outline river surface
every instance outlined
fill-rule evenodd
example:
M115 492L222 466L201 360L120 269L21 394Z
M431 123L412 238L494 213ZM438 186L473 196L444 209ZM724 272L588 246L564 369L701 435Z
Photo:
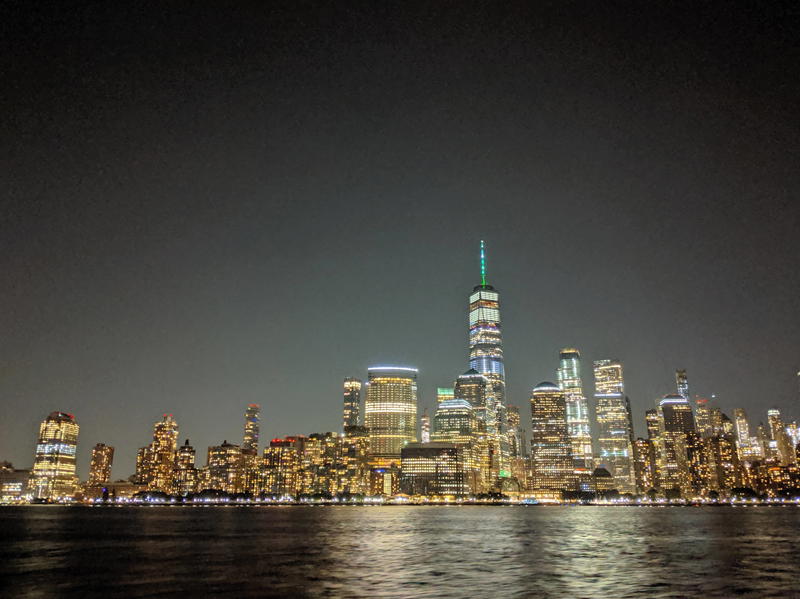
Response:
M105 508L33 506L0 508L0 597L191 597L206 596L255 597L610 597L800 597L800 507L557 507L553 506L375 507L135 507Z

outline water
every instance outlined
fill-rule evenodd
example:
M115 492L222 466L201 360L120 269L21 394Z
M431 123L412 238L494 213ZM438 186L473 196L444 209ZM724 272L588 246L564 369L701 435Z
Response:
M147 596L336 597L800 597L800 507L537 507L507 506L432 507L96 508L42 506L0 509L0 595L12 597L142 597Z

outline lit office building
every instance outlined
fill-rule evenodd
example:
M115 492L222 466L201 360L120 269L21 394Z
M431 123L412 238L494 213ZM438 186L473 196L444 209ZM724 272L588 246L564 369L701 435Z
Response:
M504 451L505 445L501 422L500 407L490 380L472 368L457 378L454 388L455 401L462 400L472 406L477 423L477 432L473 452L479 471L479 481L476 488L477 492L487 492L497 484L501 476L507 468L507 456ZM440 405L455 405L443 401Z
M447 400L450 400L454 399L454 388L450 387L451 388L439 387L437 389L437 404Z
M523 457L527 455L527 446L525 432L521 425L521 419L519 407L514 405L508 405L506 409L507 427L507 434L509 449L509 453L512 458Z
M451 496L460 497L469 494L470 490L465 473L464 448L454 443L432 442L427 444L411 443L403 447L401 457L400 487L402 492L411 495L440 496Z
M659 480L658 476L656 444L653 439L636 438L633 445L634 459L634 469L637 492L641 494L648 493L659 488Z
M175 491L182 496L197 491L198 481L198 472L195 465L196 459L196 453L193 447L189 443L189 439L186 439L184 444L177 449L175 475Z
M208 474L207 489L222 491L228 493L239 493L243 491L243 459L241 448L237 445L224 441L220 446L209 446L207 456L207 470Z
M737 445L739 458L743 462L761 461L764 457L763 447L759 441L758 436L750 436L749 424L745 410L740 408L735 408L733 412L733 422Z
M469 297L469 367L485 377L490 381L494 396L499 404L504 406L505 386L505 379L498 292L486 281L486 258L484 242L480 242L481 283L475 287Z
M563 490L574 490L575 484L573 462L571 452L571 442L568 431L565 399L563 391L553 383L543 382L533 389L530 401L531 409L531 483L534 493L538 498L551 499L561 499Z
M30 490L33 498L57 501L71 499L76 491L77 480L76 475L76 453L79 428L73 415L62 412L53 412L41 423L30 482Z
M26 469L15 469L10 462L0 462L0 504L7 504L22 503L26 498L31 471Z
M714 434L712 423L712 406L710 406L708 399L702 398L695 399L695 416L697 433L704 438L708 438Z
M304 437L287 437L283 439L273 439L268 447L264 449L264 479L263 486L265 494L277 497L294 496L300 492L300 455L303 449Z
M688 401L690 401L689 387L687 374L685 369L679 369L675 371L676 380L677 394L681 396Z
M344 379L343 406L343 429L349 426L358 426L360 419L360 412L362 383L358 378L349 377Z
M114 447L109 446L98 442L92 450L89 475L88 480L88 486L101 486L107 484L110 480L114 454Z
M595 460L612 475L616 489L621 493L632 493L635 489L633 466L633 452L631 440L631 420L628 403L625 395L622 365L619 361L606 359L594 361L595 392L597 428L598 455Z
M690 478L689 459L687 452L687 434L695 432L694 418L691 406L683 396L678 394L667 394L659 403L659 411L662 419L661 428L663 432L659 438L659 470L662 488L668 491L676 491L686 496L691 495L693 491Z
M657 409L647 409L645 414L647 433L647 438L653 440L657 439L661 433L660 427L661 425L661 418Z
M369 431L370 448L375 466L387 466L393 463L399 463L401 449L405 444L416 441L417 405L417 370L413 368L383 366L369 368L365 407L365 424Z
M249 403L245 413L245 422L242 449L255 451L257 453L258 449L260 428L260 408L259 404Z
M557 372L559 388L564 392L567 414L567 422L572 448L572 457L575 470L593 470L592 444L590 428L588 403L583 391L580 364L580 352L574 348L566 348L560 351L560 365Z
M442 443L454 443L463 449L464 470L467 483L470 489L475 492L483 492L489 489L491 481L481 474L482 457L484 467L487 456L486 451L485 435L480 432L479 423L472 405L464 399L453 399L440 402L434 416L432 441Z

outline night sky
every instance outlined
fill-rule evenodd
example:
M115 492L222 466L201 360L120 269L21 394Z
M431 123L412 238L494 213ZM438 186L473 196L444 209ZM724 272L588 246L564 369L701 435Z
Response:
M247 8L220 3L57 4L10 2L3 9L0 61L0 153L3 197L0 227L0 458L30 468L39 422L52 410L72 412L80 423L79 472L86 474L91 446L100 441L116 446L114 478L133 473L136 449L151 440L153 422L172 412L204 464L207 445L241 441L245 404L262 404L262 438L341 429L342 377L365 376L367 365L390 363L419 367L420 407L435 405L435 392L467 368L467 295L479 281L478 243L487 240L489 282L501 292L509 399L528 421L530 387L555 377L558 349L573 344L583 352L585 391L592 393L591 360L622 359L638 436L645 434L643 411L674 388L674 368L687 368L692 394L715 395L724 411L745 407L754 425L774 405L789 419L800 418L797 372L800 368L800 109L796 5L721 4L557 3L533 10L513 3L436 2L425 8L379 2L357 9L294 3Z

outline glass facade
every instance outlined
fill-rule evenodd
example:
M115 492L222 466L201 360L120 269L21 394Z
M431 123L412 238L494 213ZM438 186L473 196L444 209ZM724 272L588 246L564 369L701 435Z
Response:
M622 365L619 361L606 359L594 361L595 392L598 453L595 461L611 474L616 489L620 492L635 492L633 465L633 456L631 422L629 404L625 395Z
M572 456L575 469L593 469L593 456L588 403L583 391L580 366L581 362L580 353L576 348L565 348L560 353L560 364L557 374L559 387L564 393L566 405L567 423L572 446Z

